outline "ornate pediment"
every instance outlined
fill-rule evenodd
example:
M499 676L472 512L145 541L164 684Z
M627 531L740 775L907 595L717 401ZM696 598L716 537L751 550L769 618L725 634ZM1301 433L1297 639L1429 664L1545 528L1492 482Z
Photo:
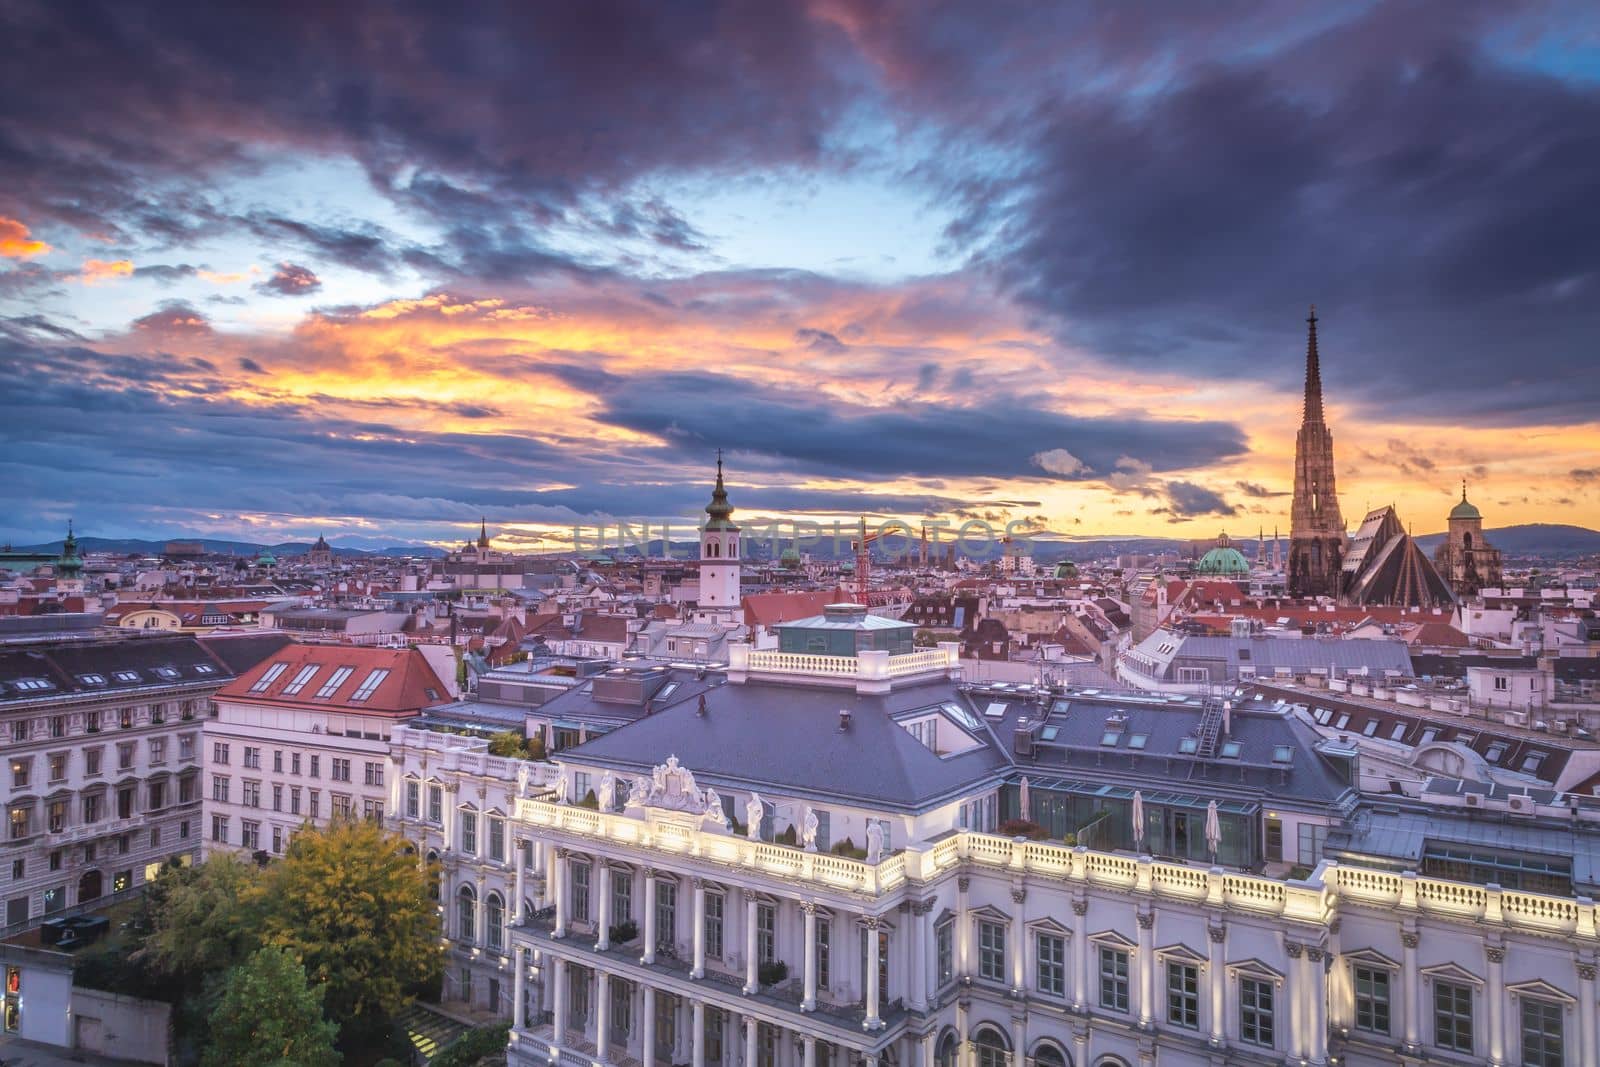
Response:
M625 808L650 808L694 814L726 824L720 797L714 789L700 789L696 784L693 772L681 765L673 754L663 763L654 767L649 777L639 776L632 780Z

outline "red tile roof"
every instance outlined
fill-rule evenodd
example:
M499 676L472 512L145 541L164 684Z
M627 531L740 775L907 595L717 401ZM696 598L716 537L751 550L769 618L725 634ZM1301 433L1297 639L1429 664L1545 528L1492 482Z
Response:
M418 650L365 648L342 645L294 644L262 661L219 691L216 699L285 706L323 708L372 714L407 715L448 700L448 691ZM351 699L379 669L389 672L364 700ZM324 698L317 695L340 668L352 668L333 692ZM284 693L307 668L317 668L296 693ZM272 671L272 680L257 692L254 687Z

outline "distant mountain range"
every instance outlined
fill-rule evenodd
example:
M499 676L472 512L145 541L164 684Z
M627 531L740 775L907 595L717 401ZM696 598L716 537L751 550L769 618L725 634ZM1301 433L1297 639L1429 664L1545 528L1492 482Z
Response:
M78 538L80 552L160 556L168 543L177 542L199 543L208 553L255 557L265 550L277 557L288 557L302 555L310 551L313 542L290 542L268 545L246 542L203 538L177 537L155 540L101 538L87 536ZM444 550L430 546L387 546L368 549L333 544L332 551L336 557L404 556L439 558L446 554ZM36 545L13 546L13 551L60 554L64 543L58 540Z
M1486 539L1510 558L1560 560L1600 553L1600 531L1566 524L1525 524L1485 530ZM1032 556L1042 564L1064 560L1079 562L1125 554L1156 554L1179 551L1193 543L1191 539L1109 535L1066 539L1037 539L1032 542ZM239 541L179 537L157 540L80 537L81 552L160 556L169 541L196 541L211 553L255 557L265 550L282 559L302 555L311 550L310 542L289 542L270 545ZM337 557L409 556L423 558L442 558L447 552L432 546L404 545L363 548L336 544L332 550ZM849 559L854 556L846 537L836 543L829 536L801 548L815 559ZM638 556L643 552L657 559L664 555L662 542L656 538L643 547L632 545L621 552L613 539L600 546L580 546L587 551L599 550L612 555ZM747 559L759 560L772 559L791 546L792 542L751 539L745 545ZM874 545L874 559L887 559L907 550L906 542L895 535L888 545ZM672 541L672 554L679 559L695 559L697 541ZM16 551L59 554L63 543L56 541L37 545L13 546ZM1429 554L1446 538L1444 532L1417 536L1417 543ZM1254 538L1242 538L1234 543L1245 556L1253 557L1258 543Z

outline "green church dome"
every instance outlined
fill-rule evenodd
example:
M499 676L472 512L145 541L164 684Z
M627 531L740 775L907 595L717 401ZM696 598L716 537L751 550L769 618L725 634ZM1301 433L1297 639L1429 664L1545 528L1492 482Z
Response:
M1481 520L1481 514L1477 508L1467 500L1465 482L1463 482L1461 501L1454 506L1449 514L1449 520Z
M1203 575L1222 576L1248 575L1250 571L1250 564L1239 551L1230 547L1216 547L1206 552L1196 565L1196 572Z

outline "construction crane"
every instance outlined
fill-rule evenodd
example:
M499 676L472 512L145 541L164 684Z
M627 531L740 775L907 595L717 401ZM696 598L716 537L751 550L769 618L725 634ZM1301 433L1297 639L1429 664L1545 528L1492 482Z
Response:
M880 537L880 532L868 533L864 516L859 519L859 536L852 544L855 555L855 575L857 599L860 604L867 605L869 600L870 545Z

